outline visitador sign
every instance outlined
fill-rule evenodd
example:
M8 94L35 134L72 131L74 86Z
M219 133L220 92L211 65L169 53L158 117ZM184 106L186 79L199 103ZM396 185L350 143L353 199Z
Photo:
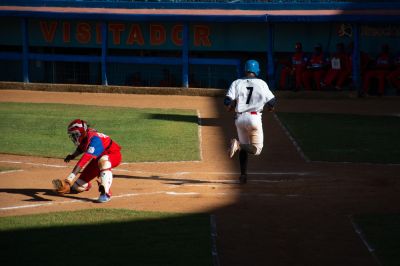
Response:
M217 51L265 51L267 42L266 25L252 23L251 27L243 23L189 23L189 50ZM108 47L112 49L139 49L162 50L181 50L183 43L183 23L161 22L127 22L111 21L107 23L108 31ZM75 47L100 48L102 39L101 26L101 22L80 20L76 21L68 20L28 19L29 42L29 46L64 47ZM20 20L12 18L0 18L0 44L9 45L21 45Z
M107 26L108 28L108 47L113 48L154 49L179 49L183 44L183 24L149 23L139 23L109 22ZM75 21L39 20L31 23L29 28L31 45L70 46L100 47L103 38L101 28L101 23L80 21ZM190 45L194 47L202 48L213 47L210 25L197 24L190 25Z
M189 23L189 47L191 51L215 51L234 52L238 51L253 52L266 52L269 44L267 37L268 23ZM108 31L108 47L112 49L181 50L183 43L183 23L174 22L127 22L111 21L107 23ZM71 47L100 48L102 39L101 22L80 20L74 20L28 19L29 46L50 47ZM316 43L321 43L326 51L334 51L337 42L350 42L353 38L353 32L350 24L340 23L329 24L325 23L312 24L308 23L276 23L274 29L274 51L279 52L293 52L294 42L301 41L305 50L310 52ZM387 43L395 50L399 47L400 25L390 25L372 24L361 26L360 35L362 49L367 52L379 50L382 42ZM1 17L0 22L0 45L13 45L18 46L22 45L20 19Z

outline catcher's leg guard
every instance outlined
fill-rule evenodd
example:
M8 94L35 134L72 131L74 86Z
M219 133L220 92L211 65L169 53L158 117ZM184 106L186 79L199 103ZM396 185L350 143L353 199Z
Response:
M111 171L107 170L108 171L102 171L100 174L100 185L104 187L104 192L109 195L111 194L110 191L113 176Z
M108 156L106 154L99 159L100 179L100 185L104 187L104 190L106 194L110 195L110 189L112 182L113 176L111 170L111 166L112 166Z

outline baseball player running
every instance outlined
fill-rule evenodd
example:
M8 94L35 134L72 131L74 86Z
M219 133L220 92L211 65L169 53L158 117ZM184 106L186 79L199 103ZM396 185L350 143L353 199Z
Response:
M273 111L276 100L275 97L265 82L257 77L260 71L258 62L255 60L248 60L245 64L245 77L233 81L228 91L224 100L224 105L228 111L235 110L236 114L235 124L237 129L238 139L232 139L229 151L230 158L232 158L237 151L239 151L239 158L241 174L239 180L241 184L247 183L247 174L248 154L258 155L262 152L263 143L262 112L266 103L269 111Z
M71 140L77 147L74 153L67 155L64 161L67 163L83 153L82 156L73 169L71 174L63 180L55 178L52 182L56 191L61 194L68 193L72 191L79 193L87 191L92 187L91 180L99 176L99 189L100 195L97 201L102 203L111 200L111 192L110 188L112 183L113 175L111 169L117 167L121 162L120 146L107 135L98 132L94 129L89 127L86 122L80 119L75 119L68 125L67 132ZM78 179L76 179L77 174L83 169Z

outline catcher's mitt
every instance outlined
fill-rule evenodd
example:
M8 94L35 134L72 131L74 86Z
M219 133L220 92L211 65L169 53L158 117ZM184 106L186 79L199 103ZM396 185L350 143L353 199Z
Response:
M56 193L62 194L69 193L71 189L71 185L67 179L63 180L59 179L55 179L51 181L54 187Z

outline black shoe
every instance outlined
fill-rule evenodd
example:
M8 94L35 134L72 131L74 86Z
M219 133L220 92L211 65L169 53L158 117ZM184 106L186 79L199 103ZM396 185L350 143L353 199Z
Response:
M242 174L241 176L240 174L239 180L240 184L246 184L247 182L247 175L246 174Z

